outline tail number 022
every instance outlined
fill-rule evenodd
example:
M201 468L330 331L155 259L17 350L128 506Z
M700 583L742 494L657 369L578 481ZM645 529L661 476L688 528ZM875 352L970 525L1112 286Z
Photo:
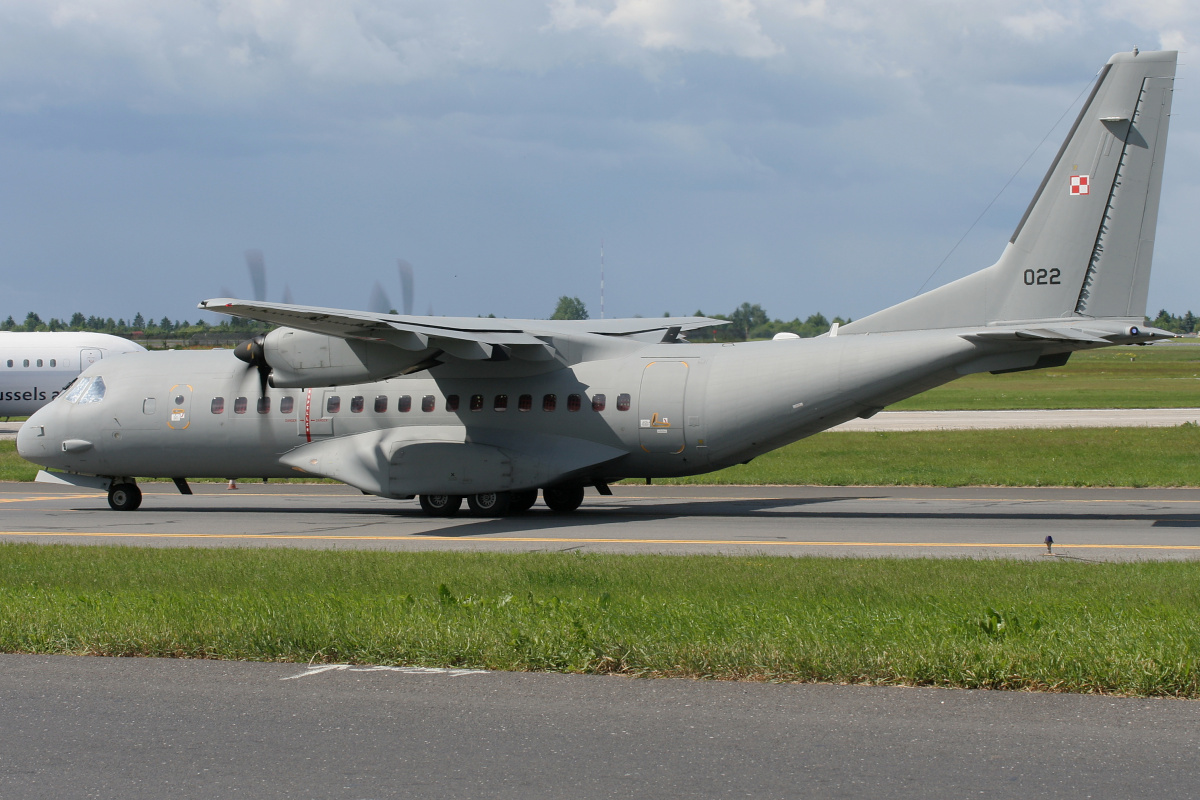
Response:
M1024 269L1023 278L1025 285L1061 285L1060 275L1062 274L1058 268L1046 269Z

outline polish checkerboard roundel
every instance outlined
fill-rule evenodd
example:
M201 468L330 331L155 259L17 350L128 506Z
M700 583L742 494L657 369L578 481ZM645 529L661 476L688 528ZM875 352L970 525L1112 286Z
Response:
M1070 178L1070 193L1072 196L1089 194L1089 175L1072 175Z

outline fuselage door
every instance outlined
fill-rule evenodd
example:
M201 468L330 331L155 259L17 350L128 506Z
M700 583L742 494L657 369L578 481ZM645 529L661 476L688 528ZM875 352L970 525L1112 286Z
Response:
M688 363L683 361L660 361L652 361L644 367L639 396L639 440L644 451L652 453L682 453L686 443L685 434L684 402L689 369Z
M190 424L190 410L192 387L186 384L178 384L171 387L168 392L168 400L170 411L167 417L167 424L170 429L177 430L186 430Z
M310 441L314 438L331 436L333 432L333 417L340 409L340 393L336 390L320 390L306 389L302 399L303 407L297 418L298 434Z
M84 348L80 350L79 371L81 372L102 358L101 350L94 348Z

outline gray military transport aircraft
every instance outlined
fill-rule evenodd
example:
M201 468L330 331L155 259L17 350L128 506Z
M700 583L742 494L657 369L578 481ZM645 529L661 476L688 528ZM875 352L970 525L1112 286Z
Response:
M474 514L492 516L529 510L539 494L552 511L569 512L581 505L586 485L605 493L615 479L695 475L736 464L967 374L1061 367L1073 351L1119 344L1142 344L1174 335L1143 326L1177 53L1136 51L1112 56L999 260L990 267L815 338L727 344L688 343L685 332L721 323L703 318L561 321L434 318L222 299L205 300L199 307L281 326L230 351L143 353L97 364L25 424L17 437L20 455L57 472L39 471L38 480L105 489L114 510L138 509L142 495L131 476L167 476L188 493L187 477L328 477L385 498L418 498L429 515L453 515L465 497Z

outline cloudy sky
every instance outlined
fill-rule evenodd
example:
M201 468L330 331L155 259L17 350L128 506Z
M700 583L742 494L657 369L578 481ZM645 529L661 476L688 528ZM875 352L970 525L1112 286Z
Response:
M409 0L3 0L0 17L0 315L135 314L197 319L196 301L230 291L251 297L243 253L253 247L266 253L269 299L279 300L287 286L298 303L363 309L377 280L400 307L397 257L415 265L417 313L546 317L560 295L578 295L598 317L600 243L607 267L606 316L727 312L743 301L761 303L773 317L860 316L987 265L999 254L1077 111L1080 94L1113 51L1181 49L1149 306L1200 310L1195 251L1188 238L1200 214L1200 76L1188 51L1200 38L1200 5L1192 0L1122 0L977 3L937 0ZM948 260L946 256L1025 161L1025 165Z

